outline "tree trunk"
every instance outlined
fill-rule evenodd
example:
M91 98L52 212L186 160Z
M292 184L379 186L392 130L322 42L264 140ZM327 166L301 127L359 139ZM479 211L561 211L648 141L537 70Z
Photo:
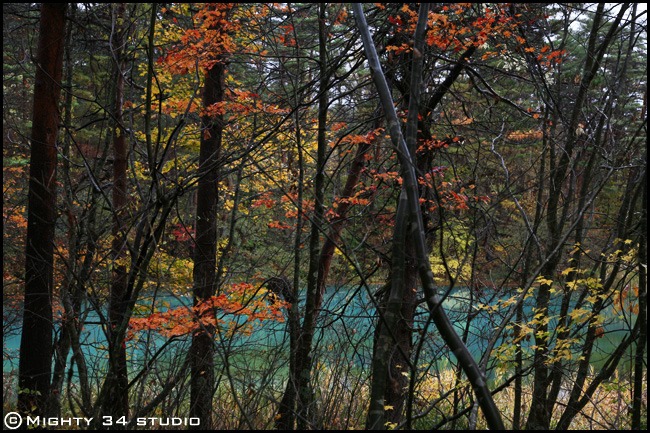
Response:
M392 141L399 159L404 176L403 180L409 207L409 216L414 223L410 233L412 237L417 257L417 263L418 273L424 290L425 298L433 319L443 339L458 359L464 370L476 394L479 404L482 409L488 425L492 429L504 430L504 426L499 412L493 400L485 378L469 351L457 334L442 307L440 298L436 292L433 277L428 258L424 226L419 200L418 185L412 156L402 134L399 120L396 113L393 100L380 65L361 4L353 4L355 18L363 40L364 47L372 76L378 91L383 107ZM410 84L417 88L416 82Z
M300 334L300 311L298 303L300 282L301 254L303 223L304 164L299 111L295 110L295 129L298 164L296 183L297 198L296 203L297 213L294 243L294 260L292 296L293 300L288 312L288 328L290 341L289 366L289 375L283 396L279 405L275 421L275 429L280 430L293 430L295 426L295 416L298 381L298 364L296 358Z
M633 398L631 416L632 417L631 424L633 430L642 430L642 419L641 414L643 403L643 398L647 393L647 387L645 394L643 389L644 381L644 374L647 374L646 356L645 354L647 338L647 231L647 172L644 166L644 170L642 183L643 187L640 226L639 230L640 234L638 258L639 266L639 280L638 293L639 305L638 320L640 323L640 333L636 349L634 361L634 371ZM643 161L648 161L645 157Z
M366 426L367 429L387 429L387 423L396 424L402 421L404 404L406 399L411 370L412 333L417 294L417 270L412 243L408 242L408 210L406 200L406 194L401 192L395 228L390 283L388 291L380 302L379 315L373 352L371 393L370 404Z
M111 41L115 60L115 67L113 75L115 83L113 117L113 179L112 202L113 209L112 248L113 272L109 304L109 368L106 381L109 381L104 409L104 413L117 417L128 416L129 411L128 396L128 377L126 351L125 343L117 337L123 333L116 332L123 323L127 304L127 281L126 226L125 222L127 199L127 155L128 151L125 132L122 127L122 109L124 94L123 58L124 26L125 3L119 3L115 12L115 32Z
M394 230L390 289L379 312L380 316L373 355L372 373L371 399L366 428L371 429L385 429L388 422L395 424L401 422L410 369L410 356L412 348L412 331L415 308L417 281L417 262L413 243L410 237L414 232L409 226L416 222L410 218L407 191L403 188L400 195ZM406 143L411 154L415 155L418 132L417 128L418 124L421 74L423 61L422 56L414 56L412 64L407 124L406 129ZM414 50L422 52L429 8L429 4L421 4L414 39Z
M331 224L329 231L319 255L318 276L317 286L324 289L329 273L334 253L347 219L348 212L352 206L349 201L342 201L337 209L338 216ZM345 185L340 196L342 198L351 198L354 194L354 190L358 183L363 169L365 165L366 155L375 143L362 143L357 147L357 151L349 169ZM293 413L295 402L295 394L296 384L291 377L278 410L276 425L277 430L288 430L294 428L295 417ZM292 320L298 320L297 303L291 306L290 325L292 338L300 333L292 330L296 327ZM295 284L294 286L294 299L298 299ZM379 128L379 121L376 121L375 128ZM292 346L292 355L295 351L293 343ZM295 367L289 369L295 372ZM290 361L295 363L295 358ZM296 247L296 253L300 248Z
M53 254L56 213L56 168L57 154L56 147L59 119L59 104L65 33L65 16L66 4L42 3L41 12L35 81L28 201L28 216L25 269L25 292L22 335L20 347L18 408L21 413L42 416L48 415L47 401L50 395L50 385L52 366L52 324Z
M325 156L327 145L326 128L328 104L327 90L329 79L327 64L325 21L325 4L320 4L319 9L319 60L321 67L321 71L318 106L317 170L314 185L315 205L309 245L310 257L307 281L307 296L305 310L305 316L298 342L296 357L296 369L298 400L297 398L298 429L305 430L313 419L313 392L310 382L312 359L312 343L317 319L323 297L324 283L320 284L319 273L320 253L319 240L324 218L324 182Z
M197 195L196 233L194 253L194 306L207 301L215 294L217 285L216 278L217 216L219 169L219 161L222 143L223 115L204 116L200 146L199 179ZM213 327L201 325L193 334L190 352L191 380L190 416L201 419L200 429L207 430L213 429L212 410L212 397L214 390L214 331ZM225 65L221 59L206 72L203 100L203 106L207 107L224 100L224 92Z
M77 237L78 230L73 211L73 204L70 174L70 137L65 133L62 149L62 172L60 176L64 191L64 203L62 213L68 216L66 223L68 255L69 264L62 283L60 296L65 309L62 319L60 337L54 344L54 351L55 357L51 388L54 394L52 400L52 416L61 416L61 398L65 376L65 371L72 338L70 330L74 325L75 317L74 312L68 309L70 295L75 285L74 275L76 271ZM64 86L68 89L72 89L73 75L73 63L71 57L72 24L75 18L76 5L73 3L68 11L69 17L65 42L65 81ZM63 122L63 128L70 128L72 115L72 92L68 91L65 95Z
M565 216L568 204L560 202L568 178L571 174L571 164L578 142L577 128L587 96L588 90L596 75L606 50L613 39L620 22L629 5L622 7L602 41L598 42L601 23L604 18L604 6L600 4L596 12L592 26L579 90L574 102L568 127L568 136L562 148L556 154L555 149L551 146L550 159L550 177L546 221L549 236L548 251L552 251L541 271L541 276L549 280L554 280L557 267L561 259L558 248L563 237L564 228L567 223ZM535 326L534 380L531 407L525 429L537 429L548 430L550 426L552 406L554 402L548 392L552 381L551 371L546 363L550 352L549 343L549 325L543 321ZM541 284L536 299L535 311L543 317L548 317L551 289L551 284Z

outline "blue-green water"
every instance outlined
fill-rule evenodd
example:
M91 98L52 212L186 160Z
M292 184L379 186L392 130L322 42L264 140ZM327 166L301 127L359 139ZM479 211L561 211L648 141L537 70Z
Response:
M317 334L316 340L328 345L336 344L341 332L353 335L367 335L371 328L374 308L370 307L363 296L355 296L353 292L341 290L330 290L323 304L323 310L321 314L322 329L334 330L329 337L327 332ZM226 345L230 348L255 347L261 350L268 350L286 345L288 348L287 322L269 321L262 322L253 321L253 332L249 335L237 334L233 337L222 336L216 345ZM99 314L88 306L87 315L80 336L80 342L85 356L96 366L104 365L108 358L107 349L108 342ZM185 350L189 344L190 336L175 337L172 342L154 331L142 331L135 334L135 337L127 342L127 357L133 362L155 353L167 343L166 352L172 353L178 350ZM3 341L3 372L10 372L18 369L18 356L20 344L20 321L5 315L5 331ZM155 301L157 312L184 306L189 308L192 304L192 297L158 296ZM153 300L145 298L137 303L135 317L144 317L150 312ZM247 316L223 314L222 319L241 326L248 320ZM60 331L60 322L55 322L55 342ZM364 364L369 361L361 358L357 362ZM13 320L12 326L6 326L8 320Z
M373 331L375 324L375 307L366 289L332 288L327 291L319 318L319 330L315 336L316 350L325 361L343 357L360 368L371 365ZM458 333L467 335L467 346L477 360L486 349L488 339L499 324L504 311L478 311L469 304L469 289L456 289L445 300L444 306ZM288 345L287 323L267 321L263 323L256 322L252 334L219 339L216 346L249 354L262 351L267 352ZM127 349L130 362L140 365L166 344L162 359L173 357L180 351L185 351L189 344L189 336L176 338L171 342L154 331L138 333L136 337L128 342ZM90 365L103 369L107 359L107 340L96 311L89 311L80 337L81 345ZM425 338L419 362L430 362L434 359L441 361L450 356L433 325L427 323L428 312L421 305L417 311L414 327L416 339ZM17 371L20 340L19 323L9 328L6 321L11 319L5 313L3 347L3 372ZM594 362L606 357L611 347L621 340L626 332L613 321L606 326L607 332L598 342ZM191 305L191 298L166 296L157 298L157 306L163 305L169 308ZM152 299L144 299L139 303L142 314L151 307ZM241 324L248 319L244 316L225 316L224 318ZM532 305L526 305L525 310L528 317L532 317ZM524 347L534 344L532 339L523 342ZM551 308L551 315L557 314L558 306ZM475 315L468 325L467 317L471 313ZM57 322L54 332L61 332Z

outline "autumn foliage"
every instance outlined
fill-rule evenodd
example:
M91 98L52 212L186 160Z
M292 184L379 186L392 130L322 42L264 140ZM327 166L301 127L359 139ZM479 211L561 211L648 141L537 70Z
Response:
M647 12L637 3L368 3L355 10L347 3L105 3L92 5L67 4L64 53L57 122L55 199L52 210L53 279L46 311L53 335L36 326L34 334L54 343L42 366L52 366L49 405L62 414L111 414L111 392L125 402L130 413L153 417L199 409L208 426L223 429L365 428L371 405L383 429L481 429L487 425L466 376L434 318L422 281L431 273L440 304L477 365L508 429L643 428L647 383L647 219L646 214ZM28 239L30 156L38 146L30 139L40 60L34 58L41 5L30 3L5 4L3 128L3 254L5 406L34 390L20 389L11 372L23 356L11 340L24 333L25 286L36 281L25 274L30 248L45 238ZM108 391L118 353L123 392ZM364 47L359 20L365 18L372 42ZM380 93L374 79L383 75L389 90ZM409 150L395 149L399 130Z
M236 333L249 334L253 331L256 323L268 320L283 322L285 318L284 311L288 305L285 301L279 299L272 293L268 292L264 289L257 289L249 283L231 284L223 293L211 297L192 307L181 306L160 311L141 317L131 318L129 322L129 339L134 339L139 331L154 331L167 338L183 336L196 332L207 326L214 327L230 336ZM234 319L233 316L243 317L244 322Z

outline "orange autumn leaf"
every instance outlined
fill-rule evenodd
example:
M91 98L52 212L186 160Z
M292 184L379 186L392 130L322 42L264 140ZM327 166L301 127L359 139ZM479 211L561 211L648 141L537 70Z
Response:
M199 329L221 326L231 329L234 317L240 317L243 321L241 330L248 328L248 332L252 332L254 324L270 320L282 322L284 318L283 308L287 306L286 302L275 299L271 302L254 288L251 283L239 283L228 286L224 293L210 297L194 306L182 306L163 311L158 311L143 317L134 317L129 320L128 340L134 338L136 333L144 331L154 331L167 338L187 335Z

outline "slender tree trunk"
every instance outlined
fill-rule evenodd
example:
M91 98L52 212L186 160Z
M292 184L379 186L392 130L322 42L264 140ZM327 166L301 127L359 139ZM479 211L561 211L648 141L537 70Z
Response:
M313 420L313 391L310 383L312 362L312 344L316 323L323 297L324 284L319 287L319 240L324 218L324 187L325 177L324 173L327 143L326 130L328 103L327 88L329 84L329 78L327 64L325 16L326 5L319 4L319 59L321 71L318 105L317 170L314 183L315 195L315 205L309 245L310 257L307 281L307 296L305 310L305 316L299 338L296 359L298 386L297 423L298 429L305 430Z
M219 170L219 160L221 151L223 127L223 114L203 118L203 128L201 137L199 161L199 179L197 195L196 232L194 255L194 306L207 301L216 293L216 274L217 215ZM192 334L192 343L190 351L191 381L190 416L201 419L200 429L205 430L213 429L212 410L212 397L214 390L214 329L210 326L202 326ZM206 72L203 100L203 106L207 107L224 100L225 64L220 60Z
M66 133L63 138L62 161L62 172L60 176L64 191L64 199L63 212L67 217L67 226L68 266L61 288L60 296L65 310L62 319L60 336L54 346L55 360L51 387L55 394L52 399L53 406L51 414L55 416L61 416L61 399L68 356L71 345L71 326L74 326L75 316L74 311L67 308L72 291L75 285L74 276L77 270L77 247L78 231L73 212L73 196L70 175L70 136ZM68 12L71 19L68 20L64 52L65 52L65 86L68 90L65 95L63 122L64 128L70 128L72 115L72 95L73 65L71 58L72 23L74 22L74 14L77 6L73 3Z
M343 200L337 209L338 216L332 221L328 235L323 244L319 257L317 286L323 291L328 277L336 246L347 221L347 215L352 205L347 201ZM349 198L353 196L364 167L367 153L375 143L370 142L360 144L350 167L344 188L341 193L340 198ZM289 430L294 428L295 417L292 412L291 403L295 398L296 384L291 378L278 410L278 416L275 427L279 430ZM295 302L291 307L290 324L291 329L295 329L294 321L298 316L298 311L293 309L298 307ZM294 283L294 299L298 299L297 294ZM295 364L295 354L290 361ZM379 128L379 121L375 124L375 128ZM296 335L300 333L293 331L291 335ZM299 250L298 246L295 247L296 254ZM295 371L295 367L289 370ZM292 354L294 345L292 344Z
M108 385L104 413L117 417L128 416L129 412L128 395L128 378L126 348L124 341L117 339L121 332L116 332L123 323L127 304L127 280L126 227L125 221L127 200L127 157L128 151L125 131L122 126L123 117L124 79L123 73L124 65L124 17L126 6L124 2L116 6L114 23L115 32L111 41L115 63L113 76L115 85L113 115L113 178L112 201L113 208L112 249L113 271L109 304L109 368L107 376Z
M523 412L522 404L523 388L523 380L522 375L524 367L521 337L521 325L523 321L524 310L523 303L517 303L514 333L513 337L517 343L515 355L515 370L513 416L512 430L519 430L521 425ZM537 235L537 231L542 220L543 202L543 188L539 188L537 193L534 219L532 230L529 234L525 246L523 271L521 277L521 287L525 287L530 276L534 261L535 253L535 244L534 239ZM543 185L546 169L546 151L544 150L542 152L537 181L539 185ZM546 150L546 145L549 135L545 134L542 148Z
M640 323L640 334L638 339L634 361L634 369L633 398L631 416L632 420L631 425L633 430L642 430L642 422L641 413L644 395L647 396L647 377L643 378L647 373L646 357L647 331L647 223L647 174L646 167L644 167L643 178L642 182L643 188L640 225L639 231L640 235L638 258L639 258L639 280L638 293L639 305L638 320ZM643 386L645 382L646 389L644 393Z
M22 335L20 347L18 408L21 413L42 416L48 415L46 404L50 395L50 385L52 366L52 330L53 253L56 213L56 166L57 156L56 145L59 121L59 104L65 34L65 18L66 4L42 3L41 12L35 81L29 181L25 273L25 292Z
M618 28L620 22L629 4L622 6L604 38L598 36L605 13L603 4L599 4L592 25L580 87L576 96L567 130L569 135L556 157L553 147L551 148L549 169L550 177L546 222L550 240L547 249L556 253L549 257L541 271L541 276L549 280L554 280L556 270L561 258L557 248L560 244L566 222L567 203L560 203L567 180L571 173L571 165L578 142L577 129L590 86L597 74L602 59ZM539 429L546 430L550 428L551 410L554 402L549 400L549 388L552 382L551 372L547 364L549 353L549 326L545 320L535 326L534 381L531 408L526 424L526 429ZM551 289L551 284L541 284L536 299L536 312L542 317L548 317Z
M298 303L300 282L301 252L303 221L304 164L303 155L301 129L299 111L295 110L295 135L298 158L298 164L296 184L297 197L296 202L297 213L296 224L296 231L294 241L294 260L292 296L293 300L288 313L288 326L290 342L289 376L284 393L279 405L274 427L278 430L293 430L295 426L295 419L296 403L298 392L298 369L297 356L300 332L300 311ZM295 101L295 106L299 106L299 101Z

